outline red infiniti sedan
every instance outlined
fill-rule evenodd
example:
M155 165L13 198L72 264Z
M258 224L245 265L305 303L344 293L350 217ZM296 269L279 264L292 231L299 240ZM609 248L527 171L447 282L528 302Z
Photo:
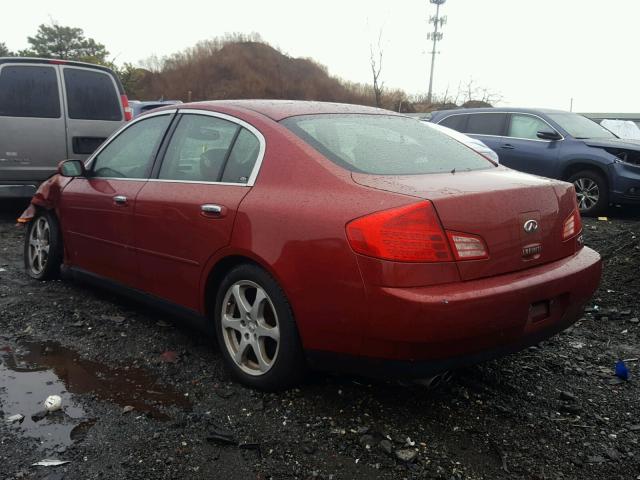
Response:
M284 388L299 380L307 367L418 378L514 352L544 339L574 323L597 287L601 274L601 257L582 243L582 228L573 185L513 171L495 164L455 140L400 114L366 107L324 103L264 100L204 102L172 106L143 115L116 132L84 163L73 159L61 162L57 174L44 183L19 221L27 224L24 255L27 272L36 279L50 279L64 271L158 305L214 330L225 362L240 382L263 389Z

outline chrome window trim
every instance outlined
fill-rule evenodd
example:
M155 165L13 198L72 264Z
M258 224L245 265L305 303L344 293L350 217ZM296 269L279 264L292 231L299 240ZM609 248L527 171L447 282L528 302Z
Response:
M143 115L128 122L119 129L97 150L91 156L85 163L85 167L88 169L95 157L126 129L135 123L151 117L166 114L176 114L174 113L204 115L218 118L232 122L245 128L255 135L261 145L252 171L246 183L197 181L151 178L131 178L109 177L94 177L109 180L127 180L157 182L195 184L252 187L255 183L258 174L260 170L266 149L266 141L262 133L252 125L240 119L227 114L207 110L195 109L181 109L177 108Z
M92 163L98 155L122 133L127 129L141 121L153 117L163 115L171 115L176 113L178 109L170 109L149 114L143 115L126 122L109 137L85 162L85 169L89 171ZM88 177L91 178L95 178L113 180L126 180L145 181L150 178L133 178L111 177Z
M555 132L559 134L562 138L558 140L553 140L558 142L566 139L556 128L552 126L543 118L536 114L524 112L510 111L500 111L498 112L479 112L455 113L448 115L436 123L439 124L450 117L464 115L491 114L520 115L526 115L536 117L546 124ZM520 140L524 140L548 143L552 142L552 140L537 139L524 138L520 137L514 137L506 135L479 134L466 132L459 132L467 135L471 135L487 137L502 138L508 138Z

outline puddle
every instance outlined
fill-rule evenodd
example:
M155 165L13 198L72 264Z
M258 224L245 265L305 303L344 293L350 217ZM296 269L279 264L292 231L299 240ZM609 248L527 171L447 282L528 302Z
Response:
M188 409L192 406L183 395L170 388L157 384L156 378L147 371L139 368L112 368L97 362L81 359L76 352L51 342L23 342L15 344L0 338L0 406L5 418L15 414L22 414L26 418L20 423L12 424L8 427L19 431L22 435L38 439L41 445L46 448L66 446L84 435L94 422L87 415L80 402L75 399L73 394L91 393L97 398L115 403L122 407L130 405L136 409L128 415L135 415L143 411L154 418L163 420L169 418L162 407L173 405ZM34 421L31 416L43 410L42 402L50 395L58 395L62 397L63 410L50 414L40 421Z

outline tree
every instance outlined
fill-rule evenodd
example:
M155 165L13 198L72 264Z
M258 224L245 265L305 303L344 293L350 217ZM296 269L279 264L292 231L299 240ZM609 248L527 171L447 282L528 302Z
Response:
M384 82L380 81L380 77L382 66L383 52L381 44L382 42L382 30L380 30L378 39L377 50L375 53L373 45L370 45L370 62L373 79L373 88L377 107L382 107L382 99L384 84Z
M0 42L0 57L3 57L14 56L14 55L6 46L4 42Z
M104 45L97 42L91 38L85 38L82 28L65 27L53 22L51 25L41 24L35 36L27 38L31 48L25 52L20 52L33 56L37 56L47 58L57 58L103 64L108 63L106 58L109 53Z

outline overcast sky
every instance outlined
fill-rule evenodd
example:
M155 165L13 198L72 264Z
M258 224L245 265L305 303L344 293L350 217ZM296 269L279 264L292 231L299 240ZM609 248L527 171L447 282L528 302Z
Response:
M4 4L0 42L15 50L27 47L26 36L34 34L39 24L55 19L60 25L82 27L87 35L106 45L117 63L130 62L137 63L153 54L161 56L189 47L198 41L232 32L257 32L268 42L292 56L310 57L327 66L331 74L353 81L370 83L369 46L375 43L382 28L384 57L381 77L387 86L402 88L408 93L427 93L430 48L426 38L428 16L436 11L428 0L229 0L133 1L112 0L100 3L70 0L27 0ZM475 83L501 95L502 105L551 107L569 110L570 98L574 98L574 112L640 112L638 53L640 9L640 0L448 0L440 11L448 17L436 62L434 93L456 92L460 83L473 79Z

